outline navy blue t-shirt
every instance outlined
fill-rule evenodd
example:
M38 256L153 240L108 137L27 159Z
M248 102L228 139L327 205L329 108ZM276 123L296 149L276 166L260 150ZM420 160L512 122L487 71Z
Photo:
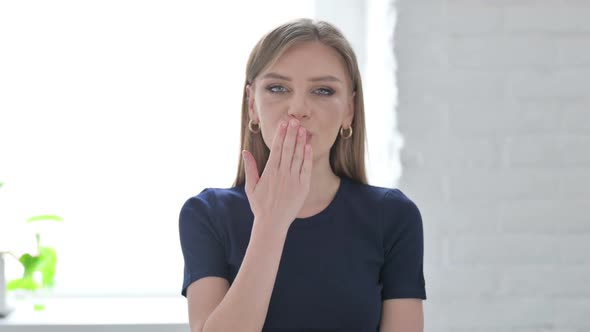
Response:
M330 205L314 216L295 219L289 228L267 314L263 331L335 330L360 331L378 331L381 316L382 300L404 298L426 299L425 284L423 272L423 226L420 212L416 205L398 189L391 189L358 183L346 177L341 177L341 183ZM186 288L193 282L203 277L214 276L226 278L231 285L243 260L249 241L254 219L243 185L226 189L208 188L186 201L181 210L179 221L180 239L185 265L181 295L186 296Z

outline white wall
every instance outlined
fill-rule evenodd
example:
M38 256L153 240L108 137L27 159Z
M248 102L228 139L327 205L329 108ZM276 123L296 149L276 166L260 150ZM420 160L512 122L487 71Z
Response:
M417 203L423 215L425 230L425 269L428 299L425 303L426 331L590 331L590 219L587 214L590 197L590 1L524 0L401 0L394 3L398 11L394 50L397 56L399 100L397 111L398 125L405 141L402 157L402 175L399 187Z

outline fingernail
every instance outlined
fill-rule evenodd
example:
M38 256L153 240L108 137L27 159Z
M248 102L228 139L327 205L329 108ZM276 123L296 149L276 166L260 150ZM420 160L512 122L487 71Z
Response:
M290 122L290 123L292 127L296 127L297 125L297 121L295 119L291 119Z
M246 155L245 151L242 151L242 155L244 162L246 159Z

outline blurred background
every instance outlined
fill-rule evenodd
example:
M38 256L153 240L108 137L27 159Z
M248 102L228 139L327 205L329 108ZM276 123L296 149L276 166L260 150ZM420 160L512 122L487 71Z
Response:
M590 218L587 213L590 199L590 1L462 0L398 1L394 48L398 66L396 81L399 92L399 104L395 111L398 127L406 142L401 155L403 171L399 185L421 207L425 228L425 268L429 298L425 303L427 331L590 331Z
M178 214L184 201L207 187L229 188L235 176L239 155L239 119L246 60L256 41L266 32L289 19L307 17L327 20L339 26L355 48L364 79L368 134L368 167L370 184L401 189L421 208L425 234L425 275L428 298L425 302L425 331L590 331L590 220L586 212L590 198L590 2L581 0L429 0L181 1L62 1L0 2L0 183L0 249L20 254L35 246L26 219L39 214L57 214L65 221L43 230L45 242L56 248L58 255L53 298L179 298L183 266L178 237ZM6 277L17 278L23 272L15 259L6 258Z

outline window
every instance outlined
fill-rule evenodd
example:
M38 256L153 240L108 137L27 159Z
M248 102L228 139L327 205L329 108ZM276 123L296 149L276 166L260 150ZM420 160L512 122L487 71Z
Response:
M373 62L367 61L372 49L362 45L364 33L354 32L367 23L364 17L371 8L362 1L297 1L277 3L269 0L243 1L129 1L90 2L68 1L4 2L0 6L0 179L5 185L0 191L0 241L14 239L26 218L39 214L57 214L65 219L63 225L43 237L42 241L56 247L58 254L55 295L179 295L182 278L182 260L178 237L178 215L182 202L205 187L228 187L234 179L239 156L239 115L246 59L253 45L265 31L291 18L315 17L328 19L340 26L356 48L363 68L370 71L365 76L366 109L372 111L369 89L375 89L376 101L389 85L374 84L368 79ZM390 142L387 132L373 137L371 126L384 130L392 125L381 120L393 107L380 103L380 115L368 114L369 142ZM369 151L392 164L390 146L376 143ZM392 167L376 167L377 173L369 171L372 179L392 177Z

